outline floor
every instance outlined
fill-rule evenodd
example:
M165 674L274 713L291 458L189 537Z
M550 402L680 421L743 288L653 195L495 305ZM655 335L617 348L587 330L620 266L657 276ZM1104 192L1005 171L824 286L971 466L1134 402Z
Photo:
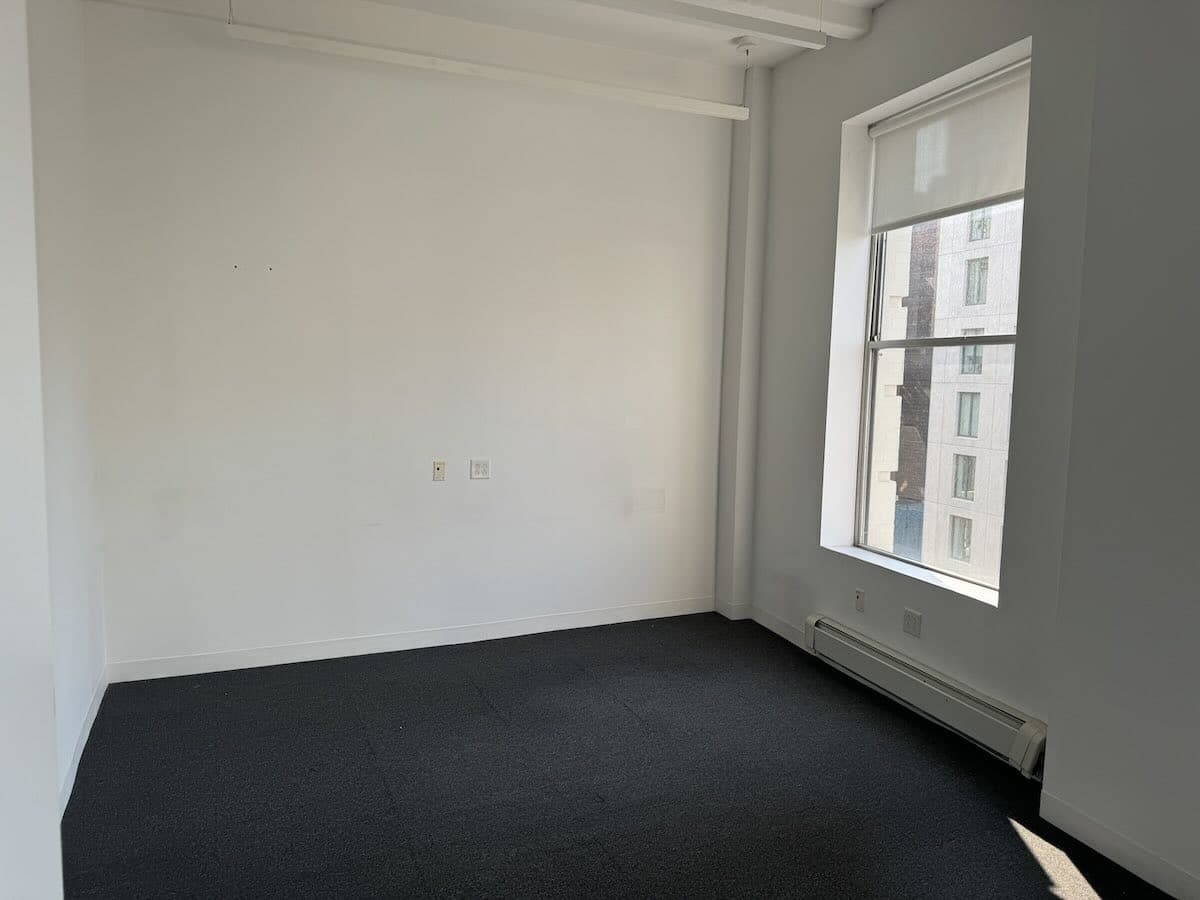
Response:
M67 897L359 898L440 896L587 897L1151 897L1151 889L1036 818L1038 787L989 756L828 668L759 626L706 614L473 644L110 686L100 709L62 826Z

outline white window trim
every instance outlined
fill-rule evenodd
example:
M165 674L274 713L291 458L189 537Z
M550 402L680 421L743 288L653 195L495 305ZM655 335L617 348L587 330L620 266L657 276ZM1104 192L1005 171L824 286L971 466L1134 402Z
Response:
M1032 38L1027 38L852 118L843 124L840 185L832 307L821 519L820 545L827 550L996 607L999 591L855 546L860 452L859 428L863 403L864 331L869 302L868 291L871 249L871 187L873 152L868 126L1032 56Z

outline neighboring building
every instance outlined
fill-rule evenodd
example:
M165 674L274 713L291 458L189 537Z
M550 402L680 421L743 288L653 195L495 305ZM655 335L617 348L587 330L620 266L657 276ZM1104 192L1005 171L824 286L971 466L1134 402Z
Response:
M1012 345L967 347L934 350L930 398L922 560L927 564L991 584L998 581L1005 500L1014 357ZM1017 324L1023 202L1019 201L942 220L937 259L939 288L933 336L1013 333Z

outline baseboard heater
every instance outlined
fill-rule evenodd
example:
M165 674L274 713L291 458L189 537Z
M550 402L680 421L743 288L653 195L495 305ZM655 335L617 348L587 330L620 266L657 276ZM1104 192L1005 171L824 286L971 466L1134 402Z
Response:
M1046 725L947 678L824 616L812 616L806 620L804 642L806 650L843 672L961 735L1007 761L1029 778L1038 773L1046 736Z

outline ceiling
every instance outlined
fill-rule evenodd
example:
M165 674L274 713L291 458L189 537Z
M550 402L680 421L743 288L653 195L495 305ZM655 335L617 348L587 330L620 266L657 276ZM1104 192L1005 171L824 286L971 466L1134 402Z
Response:
M795 41L798 28L822 32L835 38L858 36L869 26L869 11L881 5L885 0L376 0L388 4L468 20L639 51L733 65L744 63L745 53L734 46L735 39L754 30L756 45L750 52L754 64L772 66L805 49ZM770 36L777 31L782 39Z

